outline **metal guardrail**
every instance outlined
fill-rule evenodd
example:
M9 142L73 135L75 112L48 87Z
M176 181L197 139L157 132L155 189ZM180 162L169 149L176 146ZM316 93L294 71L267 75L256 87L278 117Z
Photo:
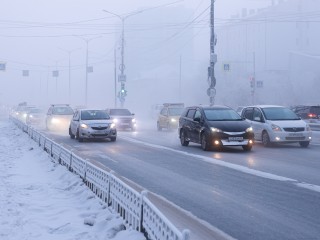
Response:
M72 172L80 176L93 193L105 202L125 220L126 226L133 229L144 233L147 239L154 240L190 240L190 232L187 228L181 231L176 228L147 197L147 191L143 190L139 191L131 187L118 177L114 172L105 170L95 162L87 159L82 158L66 148L50 139L40 132L30 126L25 124L16 118L10 117L11 120L21 129L29 135L31 139L38 143L40 147L48 153L52 159L58 162Z

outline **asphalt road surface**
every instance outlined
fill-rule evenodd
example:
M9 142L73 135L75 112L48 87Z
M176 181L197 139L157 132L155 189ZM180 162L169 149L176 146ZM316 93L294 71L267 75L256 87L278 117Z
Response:
M155 127L147 126L135 132L118 132L117 142L101 141L88 141L81 143L71 139L65 134L45 132L58 142L69 145L89 158L97 160L118 173L139 184L148 190L160 195L231 236L237 239L269 240L274 239L307 240L320 239L320 141L315 141L307 148L302 148L297 144L282 145L266 148L257 142L251 152L245 152L239 147L227 148L221 151L203 152L198 144L191 144L187 147L181 146L176 131L166 131L158 132ZM320 136L317 132L314 137Z

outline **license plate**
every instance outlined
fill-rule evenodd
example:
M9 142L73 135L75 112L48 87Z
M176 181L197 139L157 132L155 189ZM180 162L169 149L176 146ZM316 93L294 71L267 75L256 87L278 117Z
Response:
M231 141L239 141L243 140L243 137L229 137L228 140Z
M304 135L301 133L289 133L289 136L292 137L301 137Z
M120 123L121 126L129 126L129 123Z

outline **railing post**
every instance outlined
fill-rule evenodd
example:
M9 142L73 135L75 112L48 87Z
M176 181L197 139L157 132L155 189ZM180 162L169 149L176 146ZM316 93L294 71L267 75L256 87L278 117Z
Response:
M148 192L147 190L143 190L141 193L141 203L140 201L141 211L140 209L141 213L140 216L139 231L142 232L143 230L143 207L144 197L147 197Z
M182 240L190 240L190 230L188 229L184 229L182 232Z

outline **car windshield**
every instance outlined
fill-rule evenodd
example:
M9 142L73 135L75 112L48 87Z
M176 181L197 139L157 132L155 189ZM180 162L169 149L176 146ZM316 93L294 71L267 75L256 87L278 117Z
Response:
M107 113L106 111L98 110L86 110L81 112L81 119L84 120L101 120L110 119L110 117Z
M130 111L127 109L111 109L110 111L110 115L122 116L126 116L131 115Z
M177 116L181 115L184 109L182 108L169 108L168 111L169 115L172 116Z
M73 111L71 107L54 107L52 113L56 115L73 115Z
M39 109L32 109L28 112L31 113L43 113L43 110Z
M300 119L293 111L288 108L280 107L268 107L262 109L267 120L300 120Z
M239 114L235 111L231 109L205 109L204 112L207 119L207 120L212 121L237 121L242 120L242 119Z

